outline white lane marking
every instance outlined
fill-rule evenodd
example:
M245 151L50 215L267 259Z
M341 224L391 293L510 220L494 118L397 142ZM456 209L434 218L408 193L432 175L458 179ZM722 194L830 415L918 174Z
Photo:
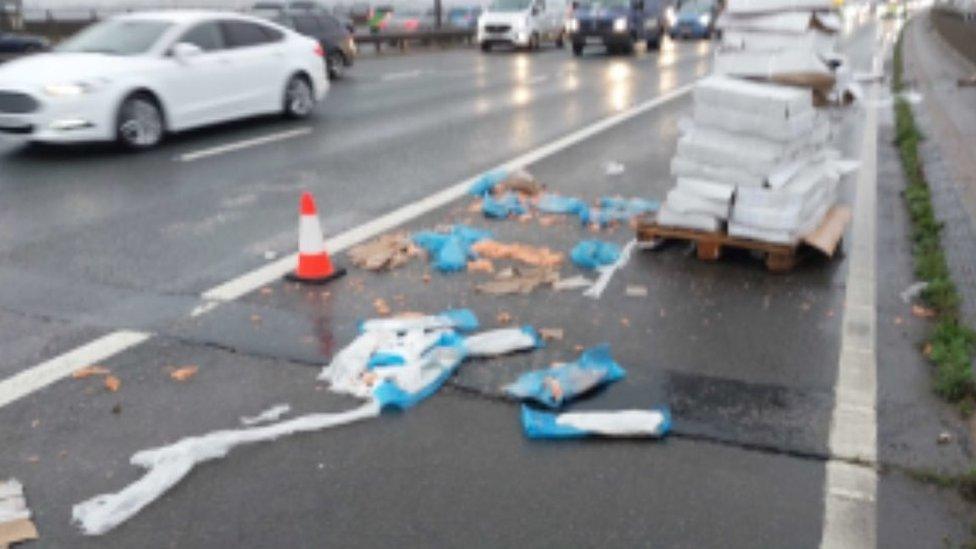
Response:
M13 401L67 376L74 370L96 361L103 360L150 339L152 334L119 330L49 361L32 367L0 382L0 408ZM473 182L479 177L481 173L342 233L326 241L326 246L330 253L336 253L412 220L465 195ZM694 85L689 84L634 106L630 109L605 118L501 164L492 169L516 169L543 159L637 116L689 93ZM293 268L297 259L297 253L293 253L203 292L201 296L206 302L194 308L189 315L196 318L214 309L222 302L231 301L279 279Z
M874 467L877 457L877 401L876 312L876 259L877 109L867 109L856 189L856 204L850 249L840 354L828 443L831 460L826 465L824 515L820 548L874 549L876 545L876 511L877 473ZM876 100L878 94L878 85L873 85L869 94Z
M309 134L314 130L310 127L304 127L295 129L279 132L258 137L225 144L180 155L175 159L181 162L189 162L224 154L275 142L291 139Z
M364 224L346 231L326 241L326 246L330 253L337 253L425 214L464 196L472 184L481 175L478 174L410 204L401 207ZM518 156L489 170L500 169L510 170L524 167L554 154L639 115L687 94L691 91L693 84L688 84L665 94L641 103L626 111L607 117L538 148ZM200 296L207 301L231 301L279 279L292 269L296 263L297 254L291 254L208 290Z
M0 408L68 376L78 369L106 359L124 350L139 344L149 339L152 334L133 331L116 331L28 369L0 381Z
M406 79L417 78L429 71L427 71L416 69L415 70L384 74L381 78L382 81L396 81Z

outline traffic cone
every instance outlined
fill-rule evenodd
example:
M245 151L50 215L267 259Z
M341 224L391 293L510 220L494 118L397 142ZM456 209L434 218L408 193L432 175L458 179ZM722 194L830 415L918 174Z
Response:
M322 284L346 274L345 269L336 269L327 253L313 196L307 192L303 192L300 201L299 238L299 252L297 269L285 276L288 280L301 282Z

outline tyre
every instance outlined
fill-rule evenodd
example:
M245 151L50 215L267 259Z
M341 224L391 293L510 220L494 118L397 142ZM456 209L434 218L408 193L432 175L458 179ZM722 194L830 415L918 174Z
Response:
M572 51L575 57L576 56L581 56L584 48L584 44L575 42L572 45Z
M162 141L164 134L164 121L162 111L156 100L150 95L146 93L136 93L126 98L121 105L117 116L116 135L118 143L125 148L131 150L146 150L154 147Z
M555 44L555 46L559 49L563 49L565 45L565 42L564 33L561 32L557 37Z
M647 38L646 44L647 50L656 50L660 48L660 42L661 40L659 36L654 38Z
M625 55L632 55L635 51L635 44L632 38L628 42L621 46L620 51Z
M314 109L315 105L315 99L311 84L305 76L301 75L294 75L289 80L285 88L283 103L283 113L285 117L295 119L300 119L308 117Z
M492 45L491 44L487 42L483 42L480 47L482 52L486 53L491 51L492 47Z
M328 75L331 80L339 80L344 77L346 64L345 56L339 51L333 51L327 55L326 62Z

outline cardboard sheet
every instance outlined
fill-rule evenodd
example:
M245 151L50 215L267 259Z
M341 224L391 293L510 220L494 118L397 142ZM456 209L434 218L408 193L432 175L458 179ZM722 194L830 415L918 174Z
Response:
M832 257L846 229L852 218L852 213L850 207L846 205L835 205L830 209L817 229L803 237L803 242L822 252L828 257Z

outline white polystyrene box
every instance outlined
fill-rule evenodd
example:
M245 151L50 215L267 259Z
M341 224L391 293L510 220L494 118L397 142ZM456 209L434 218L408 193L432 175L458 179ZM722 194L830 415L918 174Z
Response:
M764 116L789 117L813 110L812 100L808 91L793 87L749 81L717 74L701 79L693 88L693 98L695 105L700 103L748 112L759 113Z
M723 220L728 218L730 206L728 202L713 201L676 187L670 190L666 199L668 205L670 209L678 213L685 214L706 214Z
M687 228L705 231L716 231L720 226L720 221L715 217L705 214L684 214L676 212L669 208L666 201L658 211L656 219L658 224L664 226Z

